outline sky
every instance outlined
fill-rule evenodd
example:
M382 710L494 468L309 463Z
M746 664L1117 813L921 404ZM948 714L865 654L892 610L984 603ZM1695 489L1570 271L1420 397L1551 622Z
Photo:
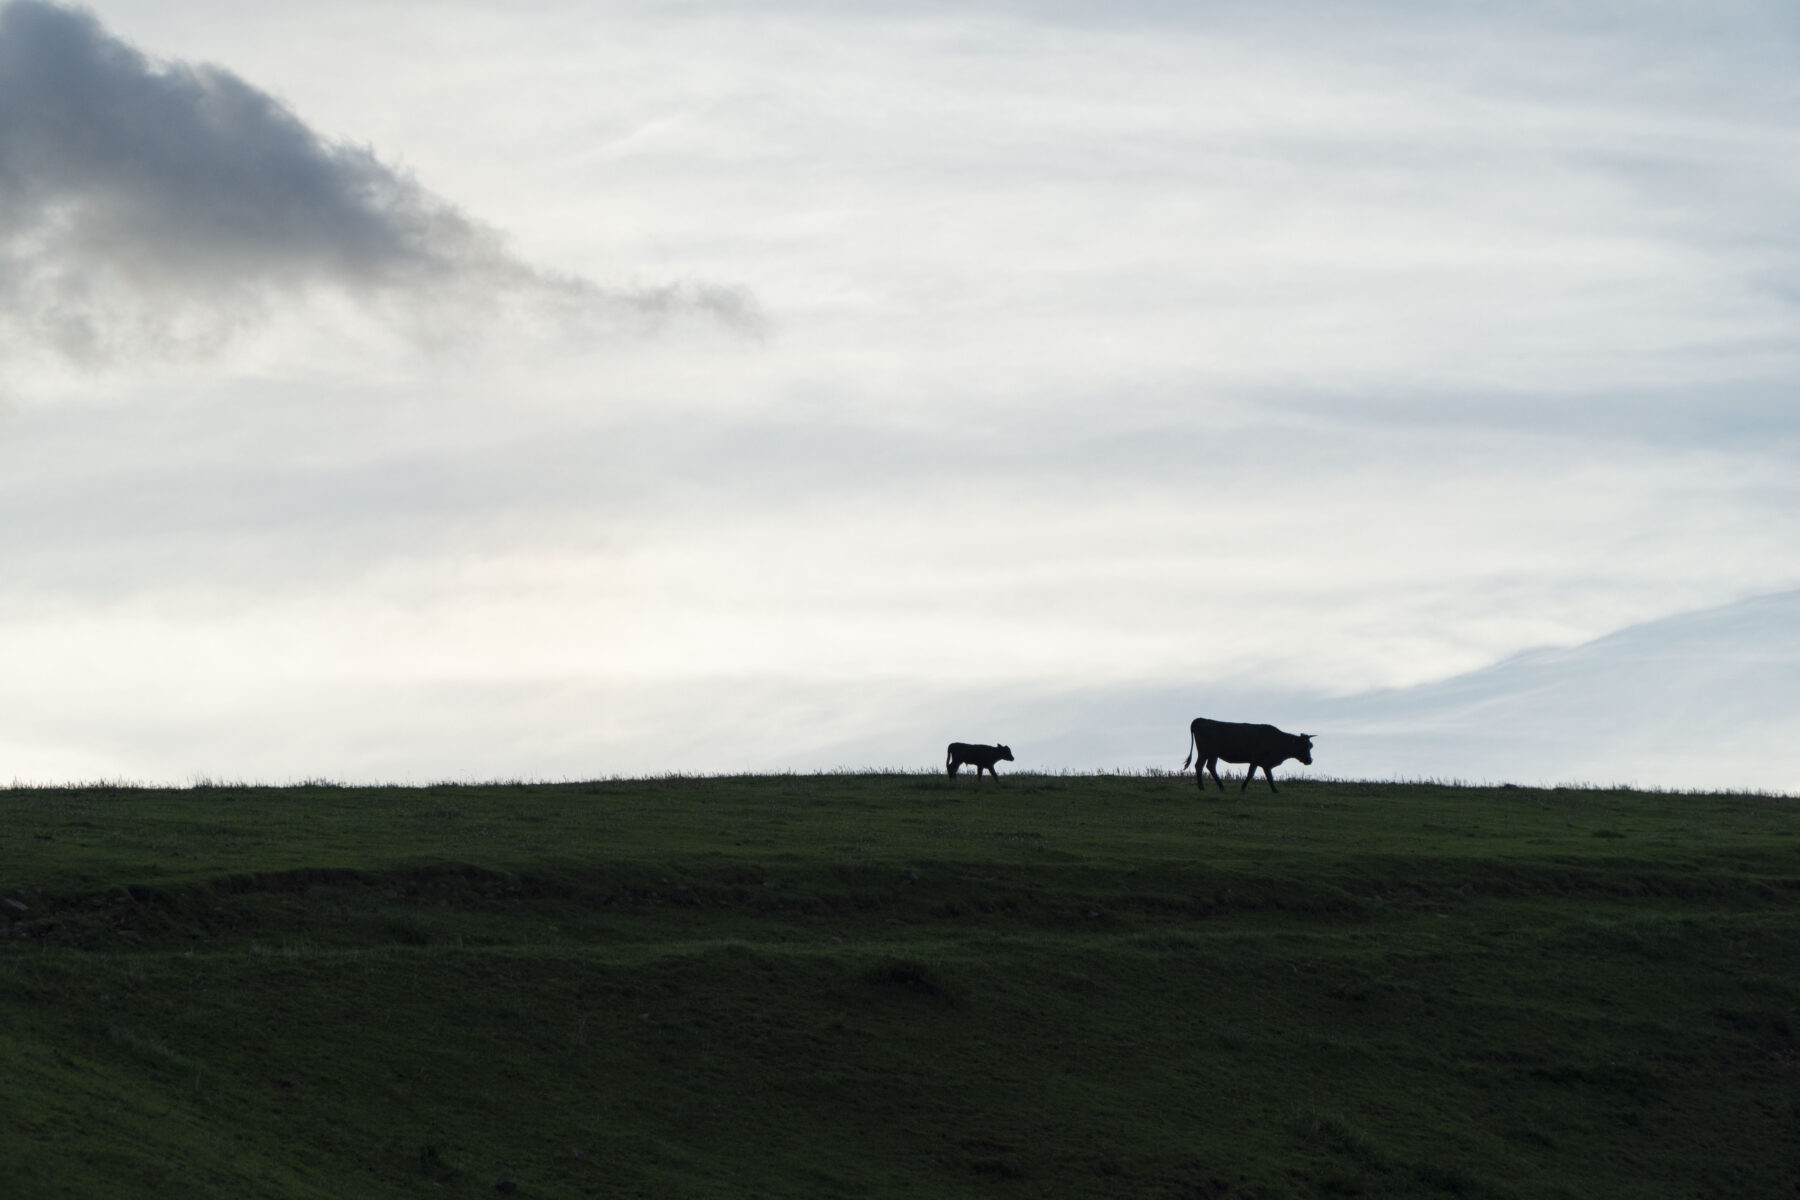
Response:
M1022 769L1174 768L1190 717L1263 721L1318 734L1313 775L1800 788L1800 226L1800 16L1786 3L821 3L111 2L82 7L8 0L0 20L0 780L71 781L562 779L675 771L931 769L948 740L1010 743Z

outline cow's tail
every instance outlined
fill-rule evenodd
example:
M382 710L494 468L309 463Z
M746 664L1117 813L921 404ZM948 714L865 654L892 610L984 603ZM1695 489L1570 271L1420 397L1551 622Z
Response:
M1197 735L1191 725L1190 728L1190 739L1189 744L1188 757L1184 759L1181 770L1185 772L1189 765L1197 749Z

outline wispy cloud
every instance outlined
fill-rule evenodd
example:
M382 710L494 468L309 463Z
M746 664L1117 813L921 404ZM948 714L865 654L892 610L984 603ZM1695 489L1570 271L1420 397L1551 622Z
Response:
M0 8L0 330L17 350L45 350L78 362L103 362L146 353L187 354L215 349L280 305L322 290L335 292L417 333L504 313L605 328L653 327L675 317L696 314L753 330L760 320L754 300L741 289L694 282L620 289L530 266L509 252L500 234L472 219L367 147L325 138L269 94L219 66L157 60L108 33L92 15L37 0L14 0Z

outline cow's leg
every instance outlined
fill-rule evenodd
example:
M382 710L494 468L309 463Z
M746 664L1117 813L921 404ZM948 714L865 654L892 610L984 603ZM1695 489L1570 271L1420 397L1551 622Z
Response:
M1247 767L1246 774L1240 788L1240 792L1246 791L1248 784L1255 776L1258 766L1254 763L1250 763Z
M1211 756L1206 760L1206 765L1219 789L1222 791L1226 790L1217 769L1218 759L1216 756Z
M1265 765L1262 768L1272 793L1278 791L1273 781L1272 770L1269 766Z
M960 761L952 759L947 762L947 774L953 777L958 774L960 766L962 765Z

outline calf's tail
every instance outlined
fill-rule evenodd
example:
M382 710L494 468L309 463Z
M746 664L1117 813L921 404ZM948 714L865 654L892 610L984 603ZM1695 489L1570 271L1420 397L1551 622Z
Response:
M1185 758L1181 768L1184 772L1188 767L1197 749L1197 737L1192 727L1190 727L1190 736L1188 756Z

